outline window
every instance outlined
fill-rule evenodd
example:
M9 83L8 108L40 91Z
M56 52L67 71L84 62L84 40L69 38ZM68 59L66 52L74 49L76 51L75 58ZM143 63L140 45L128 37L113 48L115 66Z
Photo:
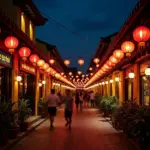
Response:
M29 35L31 40L33 40L33 26L30 20L29 25Z
M25 18L24 13L21 13L21 29L25 34Z

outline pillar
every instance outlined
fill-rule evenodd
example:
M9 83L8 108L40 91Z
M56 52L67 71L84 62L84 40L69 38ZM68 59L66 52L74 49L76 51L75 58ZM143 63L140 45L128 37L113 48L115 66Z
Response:
M133 81L133 99L135 99L138 105L139 103L140 105L140 68L139 64L134 64L133 69L135 76L134 80Z
M47 83L43 85L42 86L42 96L45 100L46 96L46 87ZM46 73L44 73L43 76L43 80L46 81Z
M125 94L125 78L124 71L120 71L119 74L120 79L119 86L119 103L123 103L121 102L126 101L124 100Z
M50 86L51 86L50 80L50 76L48 75L47 74L46 81L46 93L45 97L47 97L47 95L49 95L51 90Z
M35 86L36 84L35 97L35 115L38 115L38 109L39 95L39 81L40 75L39 70L37 67L36 79L36 83Z
M18 70L19 60L18 55L19 54L15 53L13 59L12 74L12 101L14 102L18 102L18 81L16 81L16 78L18 74Z
M113 96L117 95L115 94L116 90L115 91L116 87L115 88L116 84L115 77L116 77L114 72L112 75L112 76L113 81L112 86L112 96Z
M107 92L109 97L110 95L111 97L110 92L110 82L108 80L108 86L107 84L108 88L108 92Z

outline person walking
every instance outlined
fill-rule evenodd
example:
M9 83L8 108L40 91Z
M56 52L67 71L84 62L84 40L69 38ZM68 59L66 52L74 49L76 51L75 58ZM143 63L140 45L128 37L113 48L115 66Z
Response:
M80 111L84 110L83 109L83 96L82 91L79 96L80 106Z
M94 108L94 100L95 96L93 91L91 91L90 95L91 107Z
M70 128L68 129L71 129L72 118L73 108L73 96L71 95L71 91L70 90L66 90L66 96L64 97L65 109L65 116L66 122L65 126Z
M58 107L60 103L60 99L59 98L55 93L55 89L52 89L51 92L52 93L48 95L46 99L46 102L48 106L48 110L50 122L50 130L51 130L55 127L53 125L55 116L56 116L57 107Z
M76 109L78 112L80 100L79 97L79 93L77 92L75 96L75 99Z

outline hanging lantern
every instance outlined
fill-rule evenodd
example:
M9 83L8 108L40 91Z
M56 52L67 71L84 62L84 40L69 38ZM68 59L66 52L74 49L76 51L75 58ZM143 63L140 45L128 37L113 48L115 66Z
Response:
M37 63L39 59L39 58L36 54L32 54L29 59L31 63L35 66Z
M40 67L42 67L45 63L46 62L42 59L39 59L37 62L37 66Z
M50 73L51 69L50 67L45 71L49 73Z
M66 66L70 65L70 60L65 60L64 63Z
M79 59L78 62L78 63L81 67L84 63L84 60L83 59Z
M104 67L104 69L109 70L111 68L106 64L102 67Z
M94 60L93 60L95 64L97 64L101 61L100 60L99 58L94 58Z
M91 67L88 69L91 71L94 69Z
M69 75L72 76L72 72L69 72Z
M116 58L113 56L111 56L109 60L113 63L111 64L116 64L118 62Z
M141 27L138 27L134 30L133 35L134 40L138 42L139 44L139 46L145 46L145 42L149 40L150 36L150 31L147 27L143 26L139 26Z
M111 78L110 83L113 83L113 80Z
M22 60L26 61L27 60L27 56L28 58L31 52L31 50L30 49L26 47L23 47L19 49L19 54L22 58Z
M50 59L49 62L52 66L55 62L55 60L54 59Z
M82 73L82 71L78 71L78 74L81 75Z
M15 51L14 50L18 47L19 43L19 42L17 38L13 36L10 36L6 38L4 44L5 42L5 45L8 49L11 54Z
M121 50L115 50L113 54L113 55L116 59L121 60L124 56L124 52Z
M121 49L122 49L124 53L126 53L127 56L130 56L132 52L133 52L135 48L134 43L133 43L130 41L126 41L121 45Z
M96 67L99 68L99 64L96 64Z
M48 63L44 63L43 67L41 67L45 70L47 70L49 68L49 64Z
M60 78L60 74L58 73L56 73L55 76L56 78Z
M63 77L64 73L64 72L62 72L61 74Z
M91 76L93 76L93 73L90 73Z
M116 77L115 80L117 82L119 82L120 78L119 80L119 77Z
M109 60L108 60L106 64L108 65L106 66L112 67L115 65Z

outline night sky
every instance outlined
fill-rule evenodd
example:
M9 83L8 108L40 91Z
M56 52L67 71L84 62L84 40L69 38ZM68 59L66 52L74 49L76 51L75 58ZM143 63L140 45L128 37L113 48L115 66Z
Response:
M54 19L69 29L62 28L63 27L49 19L45 26L37 28L36 36L40 39L49 43L57 46L59 52L63 59L71 59L71 67L77 67L81 70L86 71L90 61L94 55L100 41L100 37L104 37L118 31L124 23L127 18L138 1L139 0L33 0L41 12L46 15ZM85 65L80 69L77 61L79 57L83 57L85 60Z

